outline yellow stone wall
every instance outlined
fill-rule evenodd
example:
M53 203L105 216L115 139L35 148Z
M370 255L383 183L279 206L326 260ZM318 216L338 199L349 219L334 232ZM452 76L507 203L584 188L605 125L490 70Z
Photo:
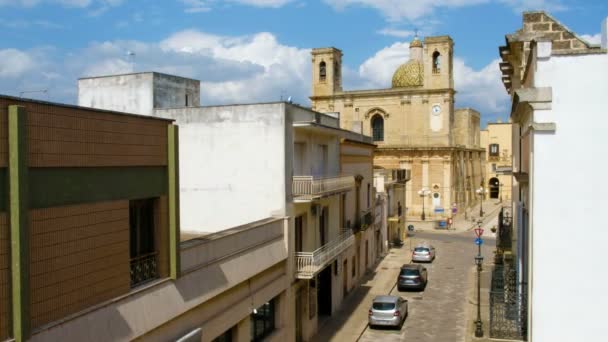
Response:
M424 85L420 87L390 88L386 89L346 91L341 90L341 81L329 84L334 72L331 68L334 64L327 63L327 82L319 82L317 66L320 60L339 60L341 65L342 51L332 48L314 49L312 54L313 70L312 110L339 113L341 128L373 136L371 121L376 114L384 119L384 140L374 142L377 146L374 156L374 165L388 169L406 168L411 170L411 178L406 187L406 204L408 208L408 216L418 216L422 211L422 200L417 193L423 187L431 189L435 184L440 197L440 206L446 209L446 215L452 203L457 203L460 208L471 206L478 200L475 191L479 186L485 173L484 154L479 145L479 113L470 109L460 112L460 120L457 124L454 107L453 64L453 40L448 36L426 37L423 44L422 61L424 68ZM441 60L439 72L433 72L433 55L439 51ZM424 204L427 214L433 211L433 200L427 197ZM433 106L439 106L439 113L433 113ZM456 144L456 140L463 143Z
M511 193L512 183L512 175L503 175L497 174L494 170L494 165L497 167L512 167L512 133L513 125L510 123L488 123L486 130L481 131L481 146L485 149L486 161L486 174L485 185L489 190L489 183L492 178L497 177L501 185L499 191L499 199L501 196L504 201L512 199ZM489 145L495 143L499 145L500 157L491 157L489 154Z

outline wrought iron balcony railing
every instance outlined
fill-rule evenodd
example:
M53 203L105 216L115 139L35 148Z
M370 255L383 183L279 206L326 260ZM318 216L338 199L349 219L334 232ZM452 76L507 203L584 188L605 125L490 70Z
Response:
M299 252L295 253L295 262L296 278L301 279L312 279L316 273L322 270L325 266L329 264L341 253L354 244L355 238L350 229L346 229L335 239L312 252Z
M158 270L157 253L153 252L136 257L131 259L130 270L131 288L136 287L142 284L155 279L159 278Z
M374 218L372 214L371 208L370 208L365 211L362 214L357 220L353 228L353 232L356 233L360 231L363 231L369 228L373 225L374 225Z
M514 341L527 341L527 302L528 300L526 283L518 284L516 271L513 266L508 263L504 265L495 265L492 275L490 294L490 303L489 332L490 338L499 339L506 339Z
M316 178L312 176L293 176L292 192L295 202L308 202L318 198L350 190L354 187L355 181L353 176L341 176L322 178Z

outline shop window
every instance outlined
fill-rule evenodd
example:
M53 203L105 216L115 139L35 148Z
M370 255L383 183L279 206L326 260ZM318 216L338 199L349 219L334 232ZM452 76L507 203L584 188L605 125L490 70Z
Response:
M155 247L155 240L154 236L155 228L155 199L144 199L142 200L130 200L129 207L130 239L130 265L131 287L135 287L151 280L158 278L158 274L157 253Z
M275 330L275 299L272 300L264 304L255 310L255 311L251 316L251 341L253 342L262 341Z

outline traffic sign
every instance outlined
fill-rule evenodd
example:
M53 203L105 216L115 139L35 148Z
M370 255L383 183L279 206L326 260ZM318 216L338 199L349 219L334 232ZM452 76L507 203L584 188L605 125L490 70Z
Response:
M478 246L483 244L483 240L479 237L475 239L475 244L478 245Z
M476 235L478 238L481 237L484 231L482 228L478 228L474 229L474 231Z

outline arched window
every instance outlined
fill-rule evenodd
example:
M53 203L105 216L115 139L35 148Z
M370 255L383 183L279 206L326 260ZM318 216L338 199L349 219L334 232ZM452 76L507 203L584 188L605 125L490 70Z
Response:
M436 50L433 54L432 61L433 59L433 73L440 73L441 65L441 56L439 52L437 51Z
M319 65L319 77L320 81L325 81L326 79L326 64L323 60Z
M374 116L373 115L371 122L372 134L374 142L375 141L383 141L384 139L384 120L382 116L378 114Z

